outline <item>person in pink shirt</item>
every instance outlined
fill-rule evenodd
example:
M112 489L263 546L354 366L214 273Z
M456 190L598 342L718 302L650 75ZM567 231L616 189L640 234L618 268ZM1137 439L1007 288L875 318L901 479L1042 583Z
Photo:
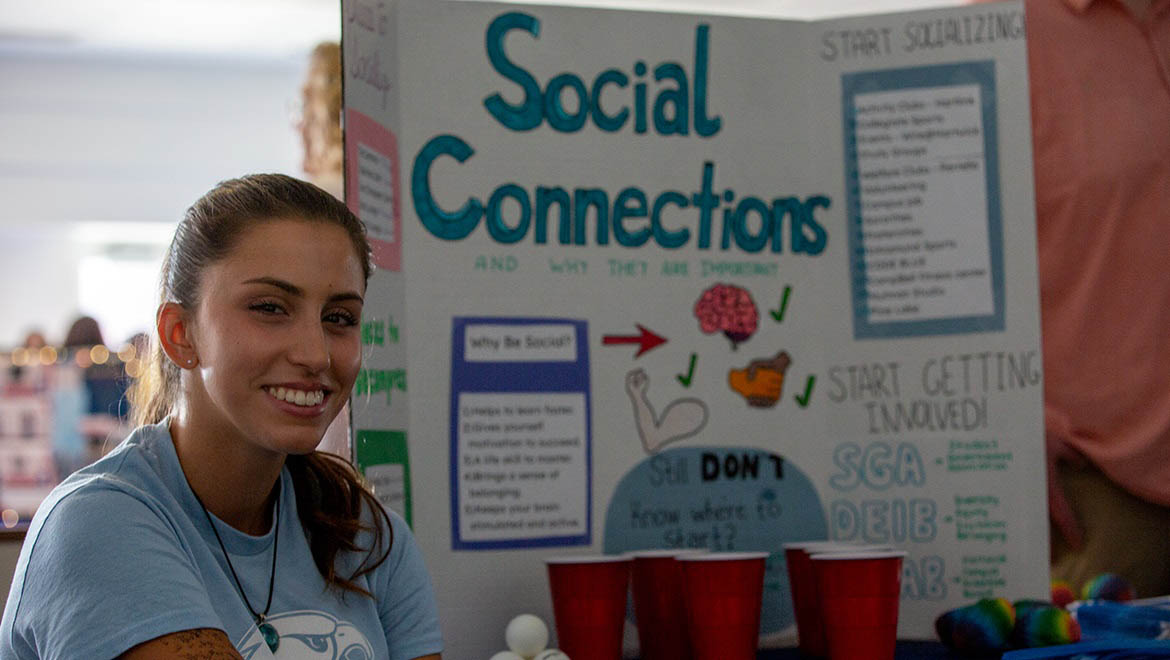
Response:
M1048 459L1049 505L1052 524L1053 578L1067 581L1076 589L1101 572L1114 572L1131 582L1140 597L1170 593L1170 0L1025 0L1032 110Z

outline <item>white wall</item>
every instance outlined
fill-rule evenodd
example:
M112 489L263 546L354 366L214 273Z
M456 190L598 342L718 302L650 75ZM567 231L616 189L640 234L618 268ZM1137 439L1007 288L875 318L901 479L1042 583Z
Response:
M28 327L40 326L51 341L59 341L78 310L76 263L82 255L103 252L112 243L159 243L190 203L219 180L248 172L271 171L300 175L300 143L289 119L298 102L305 57L273 59L175 56L0 47L0 210L0 349L20 341Z
M84 247L73 241L60 238L51 231L30 227L0 225L0 280L3 284L0 300L0 350L21 341L27 331L35 327L43 329L51 341L60 342L77 311L78 284L75 265L83 254Z
M862 14L882 13L962 4L965 0L473 0L489 2L521 2L534 4L567 5L608 8L617 8L688 13L732 15L797 19L817 19Z

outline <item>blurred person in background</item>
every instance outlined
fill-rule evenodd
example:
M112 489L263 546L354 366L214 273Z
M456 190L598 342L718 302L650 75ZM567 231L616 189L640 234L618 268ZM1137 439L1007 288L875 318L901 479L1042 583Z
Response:
M1110 571L1131 582L1140 598L1170 593L1170 346L1165 333L1170 324L1170 271L1165 266L1170 239L1170 0L1025 0L1025 13L1032 112L1050 516L1052 523L1052 576L1077 590L1093 577Z
M18 391L23 389L36 390L39 384L24 382L28 373L25 366L14 361L9 367L7 377L2 388L6 391ZM25 350L25 362L29 361L30 357L36 354L47 345L46 339L41 331L33 329L28 332L19 348Z
M67 331L63 344L65 348L70 349L88 348L97 345L104 345L103 336L98 322L91 316L81 316L74 320Z
M324 42L317 45L310 54L308 70L301 90L302 99L301 115L295 125L300 134L304 151L302 168L310 181L329 192L339 199L343 199L343 164L344 152L341 123L342 101L342 78L340 47L336 42Z
M67 364L72 364L81 369L84 389L84 403L78 430L85 441L85 462L90 462L101 456L104 448L113 446L125 436L128 409L122 407L129 383L120 362L116 360L105 343L99 323L92 316L80 316L71 325L66 335L63 346Z
M134 348L134 356L144 357L148 354L150 346L150 338L145 332L137 332L126 339L126 344Z
M32 330L27 333L22 345L24 348L32 350L38 350L48 345L42 332L38 330Z

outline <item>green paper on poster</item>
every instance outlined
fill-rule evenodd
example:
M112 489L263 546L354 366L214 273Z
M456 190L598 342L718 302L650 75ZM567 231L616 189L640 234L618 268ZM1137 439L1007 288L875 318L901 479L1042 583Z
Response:
M355 463L373 489L375 494L383 506L400 514L412 528L410 473L405 432L384 430L357 430L355 441Z

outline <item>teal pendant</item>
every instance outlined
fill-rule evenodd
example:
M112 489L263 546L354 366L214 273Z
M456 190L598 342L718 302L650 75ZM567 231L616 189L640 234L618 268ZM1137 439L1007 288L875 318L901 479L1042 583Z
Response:
M274 627L270 624L266 622L258 623L258 628L271 652L275 653L279 645L279 635Z

